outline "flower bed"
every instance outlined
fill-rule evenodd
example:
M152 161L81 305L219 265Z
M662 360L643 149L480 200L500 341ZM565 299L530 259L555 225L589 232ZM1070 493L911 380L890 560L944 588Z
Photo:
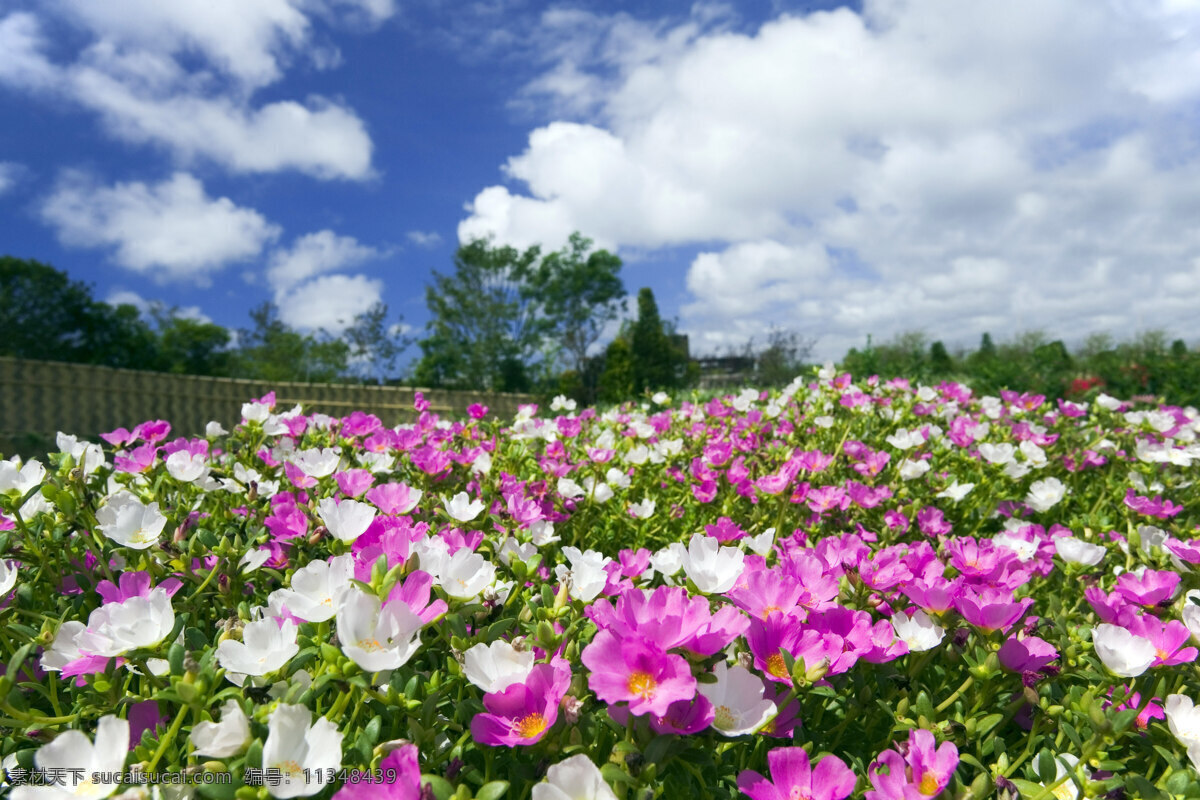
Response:
M1017 393L979 399L957 383L921 388L822 372L783 390L672 404L667 396L601 413L559 401L543 416L532 406L503 424L473 406L469 422L441 422L417 401L418 423L389 430L365 413L338 419L275 408L272 395L247 404L233 433L211 424L206 438L171 438L169 424L154 421L105 434L107 449L62 434L47 463L0 461L0 582L4 675L0 679L0 751L13 797L412 798L774 798L1083 797L1200 797L1200 708L1194 637L1200 636L1194 471L1200 416L1194 409L1129 404L1102 395L1088 406Z

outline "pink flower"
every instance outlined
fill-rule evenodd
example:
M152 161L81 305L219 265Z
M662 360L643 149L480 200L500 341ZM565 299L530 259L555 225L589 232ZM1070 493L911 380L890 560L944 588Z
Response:
M376 783L364 782L353 785L346 785L333 796L334 800L418 800L421 796L421 775L418 760L418 751L416 745L406 744L386 755L378 767L385 779L384 782ZM390 775L394 780L387 780Z
M804 590L800 583L776 567L771 569L747 570L735 588L726 593L727 597L740 607L757 619L765 619L773 612L789 612L798 607L798 602Z
M763 672L766 678L790 685L792 680L783 655L784 651L795 657L802 631L799 617L793 614L776 612L767 615L762 619L753 619L750 624L747 640L756 668ZM816 665L806 659L806 666L811 667Z
M1172 598L1181 580L1179 574L1168 570L1160 571L1146 569L1140 578L1134 573L1126 572L1117 577L1116 590L1128 600L1144 607L1152 607Z
M827 755L812 768L806 751L800 747L774 748L768 753L767 758L772 780L768 781L764 776L752 770L743 771L738 778L738 789L753 800L794 800L801 797L810 800L843 800L853 792L857 779L853 772L837 756Z
M364 469L353 469L336 473L334 477L343 495L350 498L357 498L373 485L375 479L369 471Z
M926 800L941 793L949 784L959 760L957 749L953 743L946 742L934 751L935 740L932 732L921 729L915 729L910 732L906 756L895 750L885 750L869 768L868 776L875 790L864 793L865 800Z
M988 633L1009 628L1020 619L1034 602L1032 598L1025 598L1019 601L1014 599L1012 592L990 586L978 587L963 585L960 589L956 602L956 608L969 623Z
M690 735L698 733L709 727L715 718L715 710L710 700L702 694L698 693L690 700L679 700L672 703L663 716L650 715L649 720L651 730L658 734ZM609 706L608 714L621 725L626 725L631 714L629 706L622 704Z
M1190 632L1184 623L1177 620L1163 621L1149 614L1142 614L1132 620L1127 626L1128 630L1135 635L1149 640L1155 648L1156 657L1151 666L1172 666L1196 660L1198 652L1196 647L1182 647L1190 640Z
M690 597L684 588L661 586L650 592L639 590L627 590L618 597L615 607L606 601L598 601L589 606L585 613L601 630L609 630L619 638L642 638L664 651L682 648L706 657L722 650L745 631L750 622L736 609L725 605L713 615L707 600L702 597Z
M1037 671L1059 657L1059 654L1053 645L1036 636L1014 636L1007 639L998 652L998 657L1002 666L1014 672L1020 673Z
M385 514L393 515L406 514L412 511L420 500L422 493L403 483L388 483L373 488L366 493L366 499L374 504Z
M468 408L468 414L473 419L483 419L488 413L488 407L478 403L473 403Z
M552 664L536 664L525 682L511 685L502 692L485 694L483 702L487 711L476 715L471 721L471 734L476 742L491 746L506 746L531 745L537 743L556 722L560 705L570 683L571 671L565 661L556 659Z
M695 696L697 683L686 660L680 656L666 653L652 644L639 638L619 639L608 630L601 630L581 654L581 660L590 671L588 685L600 700L611 703L628 702L631 713L638 716L648 713L661 717L666 715L669 705L680 700L690 700Z

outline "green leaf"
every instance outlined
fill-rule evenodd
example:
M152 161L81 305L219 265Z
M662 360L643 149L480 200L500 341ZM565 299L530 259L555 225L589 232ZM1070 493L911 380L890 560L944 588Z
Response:
M1191 782L1191 777L1189 773L1181 770L1174 773L1169 777L1166 783L1166 788L1171 795L1183 795L1187 793L1188 786Z
M1036 763L1036 773L1041 782L1045 784L1052 784L1057 778L1058 772L1055 759L1052 753L1047 749L1043 748L1038 755Z
M421 781L422 788L429 786L437 800L448 800L455 795L455 789L450 783L440 776L429 774L421 774Z
M502 780L496 780L485 784L474 794L475 800L497 800L506 794L510 785L508 781Z

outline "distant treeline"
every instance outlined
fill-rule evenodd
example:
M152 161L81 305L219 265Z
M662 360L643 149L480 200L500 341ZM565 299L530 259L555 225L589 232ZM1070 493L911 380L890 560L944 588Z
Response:
M0 256L0 355L186 374L272 381L354 382L571 397L582 403L619 402L659 390L746 385L776 388L809 371L814 341L789 330L772 329L761 343L749 342L738 350L696 359L673 322L661 318L652 290L642 287L631 305L620 277L621 260L576 232L562 250L546 253L536 246L522 250L478 239L458 247L451 273L435 273L424 294L431 318L420 335L406 336L407 327L382 302L356 317L342 333L296 331L282 322L275 307L267 302L251 311L249 326L235 331L158 304L143 308L99 302L88 285L37 261ZM885 344L850 349L840 364L855 376L905 377L927 383L957 379L988 395L1010 388L1058 397L1082 397L1102 391L1118 396L1158 395L1173 403L1200 405L1200 354L1156 331L1119 344L1106 334L1094 335L1074 350L1035 331L998 345L985 333L976 351L953 351L919 333L905 333ZM420 356L403 368L399 359L415 344Z
M840 364L857 378L876 374L883 378L904 377L930 384L952 379L970 386L978 393L996 395L1003 389L1029 391L1052 398L1082 399L1103 392L1122 399L1146 394L1164 398L1170 404L1200 406L1200 354L1180 339L1172 340L1162 331L1145 332L1130 341L1118 342L1109 334L1093 334L1072 351L1060 340L1051 340L1041 332L1024 332L1008 343L995 344L990 334L984 333L976 350L950 352L941 341L930 342L921 332L907 332L880 346L869 343L862 349L851 349Z

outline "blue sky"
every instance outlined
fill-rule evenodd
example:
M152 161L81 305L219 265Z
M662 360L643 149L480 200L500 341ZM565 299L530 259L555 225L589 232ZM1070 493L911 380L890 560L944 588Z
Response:
M985 329L1001 340L1032 328L1075 342L1096 331L1123 337L1154 327L1196 343L1200 336L1200 160L1200 4L1186 0L1065 1L875 0L864 3L582 3L416 0L45 0L0 0L0 251L50 263L92 284L101 300L168 303L236 329L262 300L275 300L290 325L332 329L380 298L417 330L427 321L423 290L432 270L448 271L459 240L490 233L503 242L556 249L576 229L624 257L627 289L649 286L700 352L734 346L777 325L816 338L818 357L839 357L847 347L917 329L954 345L973 346Z

